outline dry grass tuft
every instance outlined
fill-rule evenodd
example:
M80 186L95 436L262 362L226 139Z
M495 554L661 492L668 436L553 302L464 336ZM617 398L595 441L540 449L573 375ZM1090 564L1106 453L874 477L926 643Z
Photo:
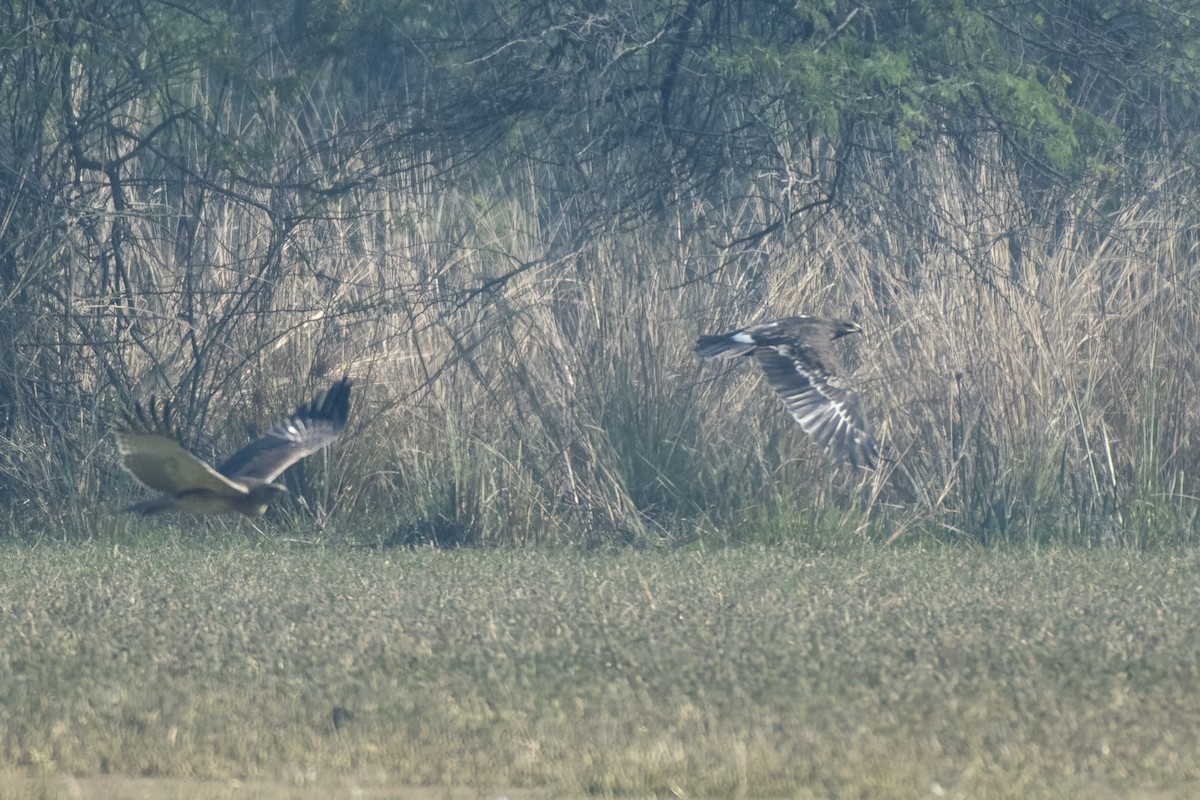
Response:
M2 456L10 527L27 535L96 536L95 508L121 506L135 488L118 469L105 429L120 407L139 394L171 395L201 456L230 451L323 383L347 369L357 384L352 434L327 459L291 479L298 500L278 515L321 534L385 544L589 543L652 544L710 534L722 539L772 538L817 516L838 521L836 530L890 540L919 533L976 541L1191 542L1197 503L1197 275L1187 180L1166 174L1153 185L1081 192L1070 209L1051 215L1031 206L997 151L972 168L935 149L898 164L857 164L855 180L908 203L831 207L753 237L778 218L769 177L743 194L750 200L675 209L677 218L587 227L538 192L552 178L535 167L494 173L486 163L444 176L407 169L342 194L322 213L281 228L272 191L209 198L197 211L185 242L174 233L177 221L148 211L126 219L131 293L114 303L93 296L92 339L71 364L72 389L41 407L13 412ZM854 317L868 331L851 359L887 456L876 472L856 474L819 456L750 370L699 368L690 349L700 331L797 312ZM76 296L102 293L81 268Z

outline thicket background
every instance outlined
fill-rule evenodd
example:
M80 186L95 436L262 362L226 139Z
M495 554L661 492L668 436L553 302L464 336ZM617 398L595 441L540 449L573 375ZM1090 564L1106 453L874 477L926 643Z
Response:
M714 0L358 2L300 1L11 0L0 4L0 492L5 536L88 536L141 490L118 468L109 428L124 405L152 393L173 398L197 454L227 453L345 370L357 381L351 436L289 478L297 498L274 513L372 543L649 542L709 534L733 538L847 534L1139 543L1191 540L1197 505L1197 261L1200 22L1192 2L983 3ZM865 327L849 358L888 459L873 473L827 463L748 367L698 366L690 350L697 334L795 312L851 317Z

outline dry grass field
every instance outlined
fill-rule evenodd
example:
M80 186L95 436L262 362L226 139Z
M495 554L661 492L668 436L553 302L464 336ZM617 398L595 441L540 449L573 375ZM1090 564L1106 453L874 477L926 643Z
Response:
M0 798L760 798L1177 798L1200 796L1200 63L1195 4L975 4L678 2L166 2L0 3L0 528ZM344 373L355 383L345 435L283 475L289 493L260 521L130 517L118 511L148 495L120 466L112 431L126 411L153 397L171 401L183 446L217 464ZM749 364L698 362L697 336L796 313L854 320L864 332L837 345L881 449L875 469L855 469L822 456Z
M845 546L829 553L785 545L587 553L576 549L356 550L210 539L201 547L187 540L8 547L0 560L0 773L10 777L0 797L540 797L1185 797L1200 786L1200 667L1196 646L1200 623L1200 555L1188 551Z

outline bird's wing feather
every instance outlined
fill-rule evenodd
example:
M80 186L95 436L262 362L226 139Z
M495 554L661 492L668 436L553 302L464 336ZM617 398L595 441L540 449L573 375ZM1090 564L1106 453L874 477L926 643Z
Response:
M220 474L209 465L192 455L173 439L161 433L125 427L116 431L117 444L124 468L145 485L162 492L173 494L188 491L205 490L228 496L248 493L246 488Z
M272 428L267 434L238 451L218 467L218 472L235 480L254 479L269 482L275 479L294 463L337 440L344 429L349 412L350 382L346 377L312 400L311 404L297 408L295 414Z
M872 465L877 449L869 431L857 392L846 382L827 368L820 352L796 343L759 348L755 353L771 387L783 400L788 411L815 443L827 451L847 456L853 465Z

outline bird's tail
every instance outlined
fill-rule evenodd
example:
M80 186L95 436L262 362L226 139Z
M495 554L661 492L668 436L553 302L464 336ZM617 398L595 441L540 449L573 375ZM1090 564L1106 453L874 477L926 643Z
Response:
M174 497L160 497L140 502L122 509L122 513L136 513L145 516L172 510Z
M748 335L741 331L736 331L731 333L701 336L696 343L695 352L701 359L726 358L747 355L755 349L755 343Z

